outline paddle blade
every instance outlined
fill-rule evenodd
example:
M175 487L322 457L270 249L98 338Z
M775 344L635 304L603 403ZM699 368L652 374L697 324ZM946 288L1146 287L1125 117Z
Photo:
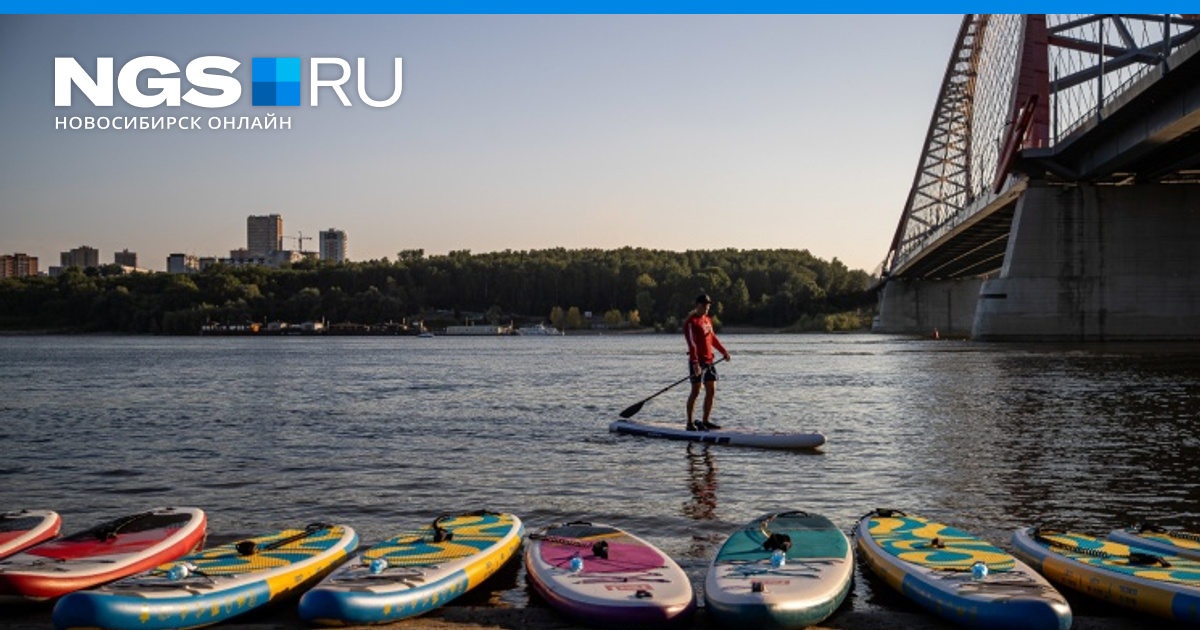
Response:
M638 413L642 408L645 402L646 401L640 401L620 412L619 417L627 419Z

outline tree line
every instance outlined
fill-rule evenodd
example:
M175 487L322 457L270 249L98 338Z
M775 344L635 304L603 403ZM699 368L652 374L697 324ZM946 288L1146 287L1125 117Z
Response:
M610 249L554 249L473 254L468 249L428 257L423 250L403 250L393 259L338 263L305 261L282 268L213 266L199 274L125 274L115 265L84 269L73 268L58 276L0 279L0 328L194 334L208 321L230 324L276 321L374 324L416 317L430 310L484 313L491 319L566 318L564 313L591 311L614 324L673 328L685 317L698 293L707 292L715 301L714 315L726 325L827 329L860 327L874 305L867 272L848 269L842 262L820 260L805 250L710 250L679 252L634 248Z

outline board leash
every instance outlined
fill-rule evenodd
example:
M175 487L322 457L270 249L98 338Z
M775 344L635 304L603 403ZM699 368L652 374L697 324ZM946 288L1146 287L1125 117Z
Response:
M333 525L319 522L307 525L303 532L281 539L260 547L257 544L254 540L246 540L237 542L234 546L239 555L244 556L252 555L266 551L274 550L286 545L312 536L322 531L332 529Z
M1171 530L1152 522L1140 523L1134 526L1135 533L1152 533L1161 534L1169 537L1182 539L1196 542L1200 542L1200 533L1196 533L1179 530Z
M1131 551L1127 554L1116 554L1097 549L1087 549L1075 544L1049 537L1056 535L1067 535L1066 531L1054 529L1045 529L1036 526L1031 532L1031 536L1036 540L1051 546L1102 559L1125 559L1127 564L1144 566L1153 565L1159 565L1166 569L1172 566L1169 561L1162 557L1146 553Z

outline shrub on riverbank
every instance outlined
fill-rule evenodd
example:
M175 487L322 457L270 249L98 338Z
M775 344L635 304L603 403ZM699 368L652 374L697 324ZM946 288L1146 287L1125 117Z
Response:
M691 309L696 293L708 292L716 302L713 313L728 325L782 327L805 318L826 318L826 314L869 308L874 299L866 290L869 278L864 271L849 269L837 259L826 262L803 250L723 250L679 252L625 248L617 250L542 250L478 254L462 251L431 257L418 250L401 252L398 259L334 264L308 260L286 268L214 266L195 275L163 274L108 275L72 269L55 278L12 278L0 280L0 328L171 333L197 332L206 321L235 325L276 321L374 324L402 320L432 309L481 313L504 320L548 317L557 306L564 315L593 313L598 317L637 314L638 326L669 327ZM835 330L848 325L836 319Z

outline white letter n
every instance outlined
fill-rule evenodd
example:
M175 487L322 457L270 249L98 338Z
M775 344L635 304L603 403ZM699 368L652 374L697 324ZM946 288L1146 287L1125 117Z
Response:
M97 58L97 76L95 82L73 58L55 58L55 106L70 106L72 93L71 86L73 82L95 106L113 106L113 58Z

